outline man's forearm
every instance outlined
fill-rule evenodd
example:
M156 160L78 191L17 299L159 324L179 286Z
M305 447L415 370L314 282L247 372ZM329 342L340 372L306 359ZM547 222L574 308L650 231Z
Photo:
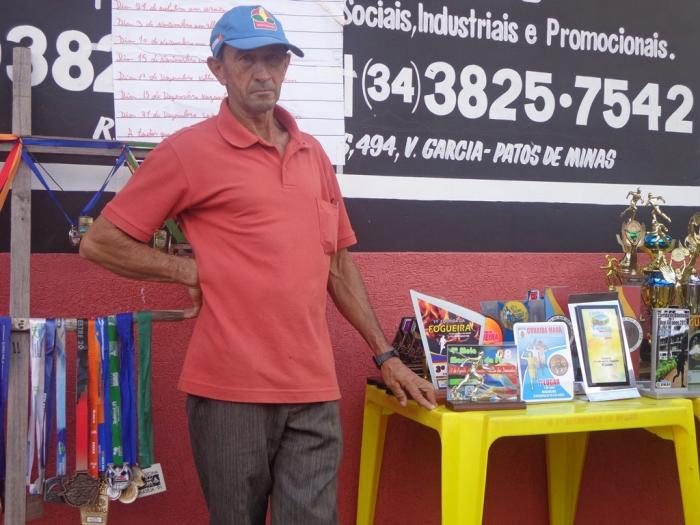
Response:
M193 261L163 253L133 239L115 227L104 218L99 217L91 227L85 237L81 240L80 249L80 255L120 275L134 279L156 281L175 282L193 286L197 286L196 271L193 276L189 265L194 266Z
M340 250L332 258L328 284L328 291L336 306L341 313L355 328L361 335L372 349L375 354L379 354L388 350L388 344L371 305L360 274L349 253L345 250Z

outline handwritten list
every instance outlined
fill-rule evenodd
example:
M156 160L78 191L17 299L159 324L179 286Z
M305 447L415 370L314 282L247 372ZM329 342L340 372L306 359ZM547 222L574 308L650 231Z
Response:
M237 5L251 5L251 1L195 0L166 1L112 0L112 42L116 131L118 140L158 142L175 131L217 114L220 102L226 93L210 72L205 60L210 54L209 39L212 28L223 13ZM263 5L281 21L288 39L304 51L305 56L300 58L293 54L283 87L279 103L296 117L300 129L315 136L323 146L333 164L344 164L344 131L342 14L343 0L266 0Z

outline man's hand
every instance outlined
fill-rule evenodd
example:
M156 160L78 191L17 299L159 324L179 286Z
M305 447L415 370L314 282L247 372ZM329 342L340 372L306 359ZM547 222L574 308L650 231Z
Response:
M192 301L192 306L184 310L184 317L185 319L197 317L201 309L202 303L202 289L198 286L188 287L188 292L190 297Z
M393 357L384 362L381 368L381 372L384 382L395 396L401 406L406 406L407 402L407 393L421 406L427 409L431 410L437 407L436 393L432 384L424 379L418 376L402 363L400 359Z
M176 280L182 284L188 286L188 293L192 302L192 306L184 311L184 318L194 318L199 314L202 304L202 291L199 283L198 270L195 258L186 258L184 257L179 259L176 277Z

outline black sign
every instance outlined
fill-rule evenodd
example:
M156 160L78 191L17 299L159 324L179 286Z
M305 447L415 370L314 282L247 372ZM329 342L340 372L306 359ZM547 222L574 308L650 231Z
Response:
M11 128L11 69L13 48L18 45L30 47L32 54L32 134L39 135L90 138L113 138L114 115L111 58L111 2L107 0L74 0L57 3L49 0L28 0L23 2L13 2L3 6L0 24L0 132L9 132Z
M346 173L434 177L630 184L697 185L699 178L698 103L693 96L700 91L700 69L696 64L700 35L696 29L700 4L690 0L674 2L673 6L650 0L631 0L574 2L557 0L492 2L488 0L426 2L404 1L400 3L350 0L345 5L345 55L356 75L345 75L352 84L352 117L346 120L348 147Z

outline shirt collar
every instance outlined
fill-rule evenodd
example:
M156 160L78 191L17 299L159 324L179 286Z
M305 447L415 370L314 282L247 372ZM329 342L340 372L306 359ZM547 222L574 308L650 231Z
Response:
M249 130L239 122L229 109L228 104L228 98L224 98L221 103L219 112L217 118L217 128L222 137L233 146L241 148L247 148L258 142L264 145L270 145L266 141ZM307 141L303 138L294 118L289 112L277 104L274 109L274 115L277 119L284 127L289 134L290 139L290 143L298 143L301 148L307 146Z

